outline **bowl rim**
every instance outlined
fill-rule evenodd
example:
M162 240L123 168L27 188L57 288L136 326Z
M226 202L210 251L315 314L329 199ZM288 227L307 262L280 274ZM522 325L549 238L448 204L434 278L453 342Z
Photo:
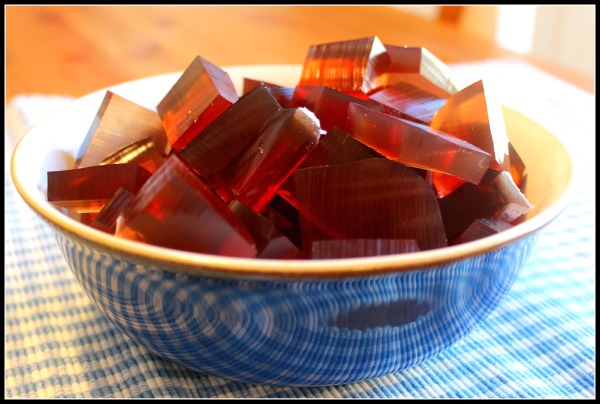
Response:
M47 116L27 130L17 143L13 151L10 166L11 177L19 194L37 215L61 231L69 233L100 249L106 250L130 260L150 262L154 266L167 271L201 275L211 274L217 276L241 276L274 278L329 278L362 276L410 271L446 264L493 251L526 237L540 230L557 217L567 206L572 198L574 190L572 155L567 147L552 133L540 124L514 109L502 107L529 120L554 139L565 155L570 169L565 191L549 206L534 216L505 231L467 243L405 254L333 259L271 259L231 257L184 251L152 245L116 237L69 218L24 184L18 173L18 167L24 158L22 150L29 141L29 135L46 121ZM73 100L73 103L101 96L106 90L159 78L176 77L181 71L136 79L98 90ZM241 65L222 67L229 72L252 71L252 69L286 69L297 72L301 65ZM54 114L71 107L69 103Z

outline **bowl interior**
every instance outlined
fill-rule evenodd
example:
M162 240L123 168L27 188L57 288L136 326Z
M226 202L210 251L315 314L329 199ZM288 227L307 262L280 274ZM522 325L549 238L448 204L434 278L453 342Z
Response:
M343 274L415 268L461 258L493 249L538 230L559 214L566 206L570 198L573 168L569 152L559 140L542 126L516 111L504 107L503 111L509 138L526 165L528 178L525 194L534 207L527 215L527 220L511 229L493 236L456 246L435 250L393 256L332 260L297 261L257 260L213 256L167 249L116 238L79 223L58 211L46 200L47 172L72 168L75 156L107 89L103 89L76 100L67 107L47 117L29 130L16 147L12 157L11 173L17 189L26 202L43 218L58 226L104 247L166 262L176 262L189 266L197 266L241 272L282 273L281 266L285 267L285 274L306 275L314 273ZM173 73L133 81L111 87L111 91L153 110L182 73ZM226 68L237 89L241 93L244 78L258 79L285 86L295 86L300 76L301 65L274 65L270 66L239 66Z

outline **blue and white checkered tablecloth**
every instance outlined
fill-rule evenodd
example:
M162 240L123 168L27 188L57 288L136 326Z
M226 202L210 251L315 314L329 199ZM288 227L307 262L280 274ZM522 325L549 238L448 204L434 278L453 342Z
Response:
M201 374L156 356L121 333L96 309L67 266L48 227L33 213L16 192L7 168L11 150L25 130L45 114L70 102L69 97L41 95L23 95L13 99L6 107L5 172L5 398L87 398L91 397L222 398L595 398L595 173L580 179L572 203L553 223L544 229L526 265L502 303L483 323L464 339L446 351L408 370L364 382L326 387L292 388L251 385Z

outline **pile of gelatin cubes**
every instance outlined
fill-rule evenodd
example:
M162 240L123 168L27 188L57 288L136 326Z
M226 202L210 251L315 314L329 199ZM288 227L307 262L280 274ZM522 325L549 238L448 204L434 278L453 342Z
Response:
M48 172L47 199L75 220L118 237L173 249L225 256L272 259L329 259L406 253L441 248L482 238L505 230L517 224L532 207L523 194L526 177L525 166L507 136L500 104L495 100L482 80L460 89L453 84L447 67L425 48L387 45L376 36L309 46L299 82L293 87L245 78L242 94L238 95L227 72L198 55L152 111L108 90L79 152L73 169Z

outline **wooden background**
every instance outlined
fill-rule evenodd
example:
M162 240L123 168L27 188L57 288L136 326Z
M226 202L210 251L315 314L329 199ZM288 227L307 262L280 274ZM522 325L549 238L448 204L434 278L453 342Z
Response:
M248 64L302 64L309 45L376 35L385 43L396 45L424 46L446 63L473 61L491 58L519 57L550 73L590 92L594 91L594 79L543 61L519 56L490 43L471 36L455 24L458 9L445 9L441 19L430 21L384 6L17 6L5 6L6 36L6 101L21 93L46 93L80 96L99 89L126 81L153 75L184 70L197 54L220 66Z

